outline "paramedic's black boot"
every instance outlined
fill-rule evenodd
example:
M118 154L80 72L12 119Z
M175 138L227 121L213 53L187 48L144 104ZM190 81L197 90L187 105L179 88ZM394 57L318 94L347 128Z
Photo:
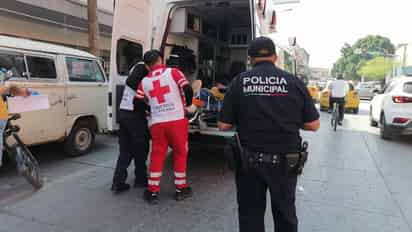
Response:
M112 191L116 194L120 194L120 193L128 191L130 189L130 185L126 183L120 183L118 184L113 184L111 190Z
M190 187L186 187L184 188L178 188L176 189L175 198L176 201L181 201L186 199L192 197L193 193L192 188Z
M144 195L143 197L145 201L152 205L155 205L159 203L159 200L158 193L152 192L148 190L145 190Z

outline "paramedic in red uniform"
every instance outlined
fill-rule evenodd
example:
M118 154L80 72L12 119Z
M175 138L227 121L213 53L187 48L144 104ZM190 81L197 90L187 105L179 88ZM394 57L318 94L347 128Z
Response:
M148 119L149 126L152 139L152 146L150 162L148 188L144 194L144 199L149 203L154 204L158 203L158 195L160 191L160 182L163 168L163 164L168 151L169 145L173 150L174 171L176 191L175 195L175 199L179 201L192 196L192 189L186 185L186 176L188 145L188 121L185 117L188 108L192 103L193 91L182 72L175 68L167 68L163 63L163 59L161 53L156 50L150 50L144 56L144 61L150 68L150 73L142 81L137 91L137 98L141 99L146 101L150 107L150 115Z

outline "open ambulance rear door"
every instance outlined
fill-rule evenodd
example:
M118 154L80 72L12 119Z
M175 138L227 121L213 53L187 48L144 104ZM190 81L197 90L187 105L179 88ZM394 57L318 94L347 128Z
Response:
M110 80L108 98L109 96L108 107L108 127L110 131L114 131L118 129L117 115L119 109L119 105L122 95L126 79L130 69L134 64L142 59L143 53L151 48L152 32L152 0L115 0L112 40L110 68Z

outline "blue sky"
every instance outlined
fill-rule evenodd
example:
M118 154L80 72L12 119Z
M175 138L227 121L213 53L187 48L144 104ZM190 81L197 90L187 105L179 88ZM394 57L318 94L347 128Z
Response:
M282 6L278 11L278 33L274 35L275 39L285 45L287 45L287 38L291 36L296 36L299 44L303 47L307 49L311 56L311 66L330 68L340 55L340 49L345 42L353 43L359 38L371 34L378 34L384 36L389 37L395 45L404 42L412 42L412 0L301 0L300 4L294 5L292 11L284 11L284 9L288 9L292 6Z

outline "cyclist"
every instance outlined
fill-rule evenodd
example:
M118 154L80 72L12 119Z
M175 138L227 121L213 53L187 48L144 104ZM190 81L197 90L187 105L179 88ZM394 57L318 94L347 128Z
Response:
M8 65L0 60L0 137L1 135L0 142L0 167L2 166L3 154L3 134L8 118L8 113L7 106L2 96L8 95L9 94L15 96L27 96L30 94L28 89L24 88L20 88L14 85L5 85L5 81L8 76L12 76L13 74L10 65Z
M329 110L331 113L333 106L334 103L338 103L339 115L338 125L342 125L342 122L344 117L344 113L345 97L348 90L347 88L348 88L342 74L338 74L336 80L332 82L329 86L330 93L329 106Z

